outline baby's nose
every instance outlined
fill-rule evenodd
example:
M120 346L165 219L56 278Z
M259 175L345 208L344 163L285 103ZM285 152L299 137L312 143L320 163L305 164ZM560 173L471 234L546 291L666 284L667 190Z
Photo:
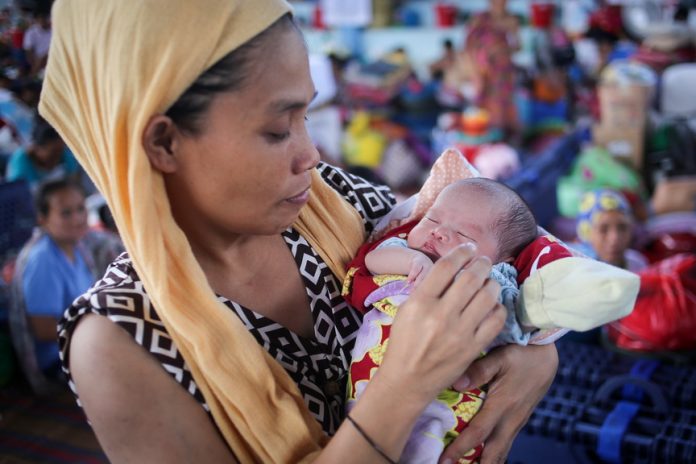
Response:
M433 234L438 241L444 242L448 241L450 238L450 234L447 228L441 226L436 228L433 232Z

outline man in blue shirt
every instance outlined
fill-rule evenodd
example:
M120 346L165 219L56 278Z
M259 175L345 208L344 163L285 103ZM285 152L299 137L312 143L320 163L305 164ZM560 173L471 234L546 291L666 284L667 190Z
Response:
M57 178L69 177L79 181L80 173L80 168L71 151L67 148L57 132L45 121L38 116L32 134L32 142L27 148L21 147L12 154L7 165L6 180L11 181L23 179L28 182L33 192L40 183Z

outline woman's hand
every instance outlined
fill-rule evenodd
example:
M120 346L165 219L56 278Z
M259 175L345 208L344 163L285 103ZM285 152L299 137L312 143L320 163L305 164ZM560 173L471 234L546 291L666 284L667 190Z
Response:
M475 258L474 247L463 245L437 261L420 284L413 291L406 302L400 306L392 326L388 343L381 366L351 410L351 417L380 448L387 456L396 461L401 454L415 422L426 406L443 389L452 385L502 328L506 315L505 309L498 303L499 285L488 278L492 264L488 258ZM338 462L350 455L352 462L385 462L382 458L350 424L341 426L321 455L322 462Z
M506 314L504 308L498 303L499 285L488 278L492 263L486 258L474 258L474 246L464 245L459 247L435 263L420 285L416 287L405 304L401 306L393 324L384 362L378 374L400 384L398 391L408 394L415 394L411 398L426 404L443 389L450 386L493 339L502 328Z
M440 463L455 462L468 451L481 443L485 444L481 460L481 464L503 463L518 432L525 424L536 406L547 391L555 375L559 358L554 344L541 346L527 346L509 345L495 349L486 356L474 362L460 379L454 385L455 389L462 391L489 383L488 394L483 406L460 436L444 451L440 459Z

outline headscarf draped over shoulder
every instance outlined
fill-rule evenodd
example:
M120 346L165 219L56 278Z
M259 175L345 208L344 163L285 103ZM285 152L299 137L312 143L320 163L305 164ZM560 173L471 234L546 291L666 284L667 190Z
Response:
M152 115L164 113L201 73L291 10L284 0L56 0L53 10L53 34L39 111L57 129L108 202L130 256L154 306L194 376L227 443L241 462L298 462L311 459L328 440L307 409L296 386L281 366L262 349L234 314L218 302L192 252L185 235L173 219L161 174L152 169L141 144L142 133ZM313 172L312 196L295 226L319 251L333 272L342 278L343 266L361 243L364 232L357 213Z

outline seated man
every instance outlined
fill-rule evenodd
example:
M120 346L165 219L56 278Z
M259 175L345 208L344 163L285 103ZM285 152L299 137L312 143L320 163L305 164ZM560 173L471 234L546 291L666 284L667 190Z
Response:
M81 180L81 169L74 157L54 128L41 118L37 117L32 134L32 142L27 148L21 147L12 154L7 165L6 176L6 181L27 180L33 192L37 189L40 183L59 178L68 177L76 181Z

